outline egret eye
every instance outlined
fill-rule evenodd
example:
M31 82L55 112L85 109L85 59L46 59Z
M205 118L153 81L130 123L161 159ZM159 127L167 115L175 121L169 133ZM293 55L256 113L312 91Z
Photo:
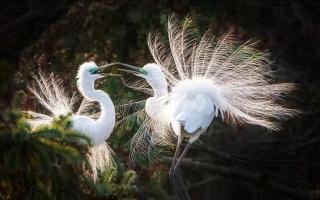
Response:
M99 70L98 68L92 68L88 70L90 71L89 72L92 74L96 74Z
M147 70L143 69L140 69L139 71L141 74L148 75L148 74Z

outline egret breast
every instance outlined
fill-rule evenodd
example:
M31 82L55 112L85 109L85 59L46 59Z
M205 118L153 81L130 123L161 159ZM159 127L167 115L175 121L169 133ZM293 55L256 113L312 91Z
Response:
M168 102L167 98L168 99L167 95L160 97L151 97L147 99L145 107L147 114L154 120L159 121L163 121L167 119L167 113L166 111Z
M217 106L218 102L223 101L220 92L219 86L215 85L213 81L202 78L195 79L183 80L176 84L172 89L170 96L170 106L173 118L179 122L183 126L185 131L190 134L194 134L199 130L206 130L210 125L214 117L217 117L219 110Z
M104 134L105 130L99 130L97 124L96 126L96 121L86 116L77 115L73 115L72 118L72 128L89 137L93 146L96 146L100 144L105 142L105 138L101 138Z

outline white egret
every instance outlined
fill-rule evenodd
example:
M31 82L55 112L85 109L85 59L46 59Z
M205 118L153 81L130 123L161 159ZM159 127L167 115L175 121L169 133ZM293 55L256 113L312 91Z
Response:
M206 132L214 118L220 118L225 122L243 125L248 124L261 126L271 130L279 130L280 127L277 120L290 117L297 112L292 109L288 109L279 103L283 96L292 90L295 86L291 83L275 83L275 75L272 69L268 53L259 51L255 47L256 42L248 41L242 44L238 42L231 31L224 35L220 40L216 40L209 32L205 33L201 40L197 41L196 32L191 27L191 22L188 18L181 26L173 17L168 20L168 30L169 48L162 42L159 33L153 36L149 35L148 42L149 48L156 63L145 65L142 69L131 66L131 70L126 70L143 78L151 85L154 95L146 100L145 111L157 123L146 123L138 131L139 135L148 135L151 131L159 129L159 124L170 124L178 140L175 154L169 175L174 176L175 172L190 146L202 134ZM161 134L170 135L172 131L165 126L160 127L161 131L154 131L149 137L149 145L154 144L153 137L156 143L162 143L156 138L162 138ZM188 138L188 144L180 155L179 150L183 138ZM139 82L135 84L128 84L132 88L140 90L147 87ZM145 141L135 137L133 147L147 147L139 144Z
M49 124L57 117L71 115L72 128L87 136L91 139L92 146L90 150L89 160L93 170L93 178L97 179L97 170L101 170L113 164L112 151L106 142L113 130L115 123L115 108L113 103L108 94L101 90L95 89L95 81L106 76L102 71L107 65L99 67L93 62L84 62L79 68L77 75L77 85L80 92L84 98L79 108L76 112L73 112L73 108L76 101L75 95L69 96L62 86L62 81L52 74L49 78L40 73L35 78L36 84L37 85L30 89L38 101L49 113L49 115L28 111L28 112L33 118L28 120L33 127L37 127L45 124ZM101 112L92 114L89 111L94 102L99 102Z

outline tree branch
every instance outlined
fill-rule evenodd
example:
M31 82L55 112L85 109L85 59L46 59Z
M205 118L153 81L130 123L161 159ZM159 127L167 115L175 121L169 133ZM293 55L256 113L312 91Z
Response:
M193 160L191 159L185 159L181 161L181 167L190 168L195 168L198 170L202 170L223 176L255 184L255 185L275 191L284 195L297 197L305 199L320 199L320 190L302 190L288 186L283 185L276 182L270 178L267 174L263 174L259 173L246 171L238 169L225 167L216 165ZM171 163L172 159L170 158L165 158L162 160L166 163Z

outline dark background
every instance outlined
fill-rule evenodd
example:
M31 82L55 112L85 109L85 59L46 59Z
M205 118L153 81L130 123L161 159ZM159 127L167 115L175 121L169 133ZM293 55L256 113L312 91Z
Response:
M283 123L284 129L278 133L271 133L255 127L240 128L236 127L229 128L218 121L214 123L209 134L202 136L203 144L196 144L182 166L184 179L193 199L218 199L222 200L245 199L271 199L320 199L320 91L319 56L320 28L319 19L320 5L319 1L288 1L229 0L219 1L194 1L190 0L176 1L76 1L70 0L52 1L28 0L24 1L0 1L0 110L6 109L10 104L15 92L26 87L30 82L30 74L39 68L49 72L55 72L63 76L67 87L75 90L74 77L77 66L87 59L103 62L121 61L138 65L153 61L146 46L146 33L151 30L159 29L165 33L166 17L173 12L182 17L187 15L191 16L201 33L210 28L218 37L231 27L236 28L239 40L245 40L253 37L260 41L259 48L271 50L276 66L281 71L280 79L297 83L300 88L287 99L289 106L301 109L302 115ZM31 99L23 105L23 108L35 107Z

